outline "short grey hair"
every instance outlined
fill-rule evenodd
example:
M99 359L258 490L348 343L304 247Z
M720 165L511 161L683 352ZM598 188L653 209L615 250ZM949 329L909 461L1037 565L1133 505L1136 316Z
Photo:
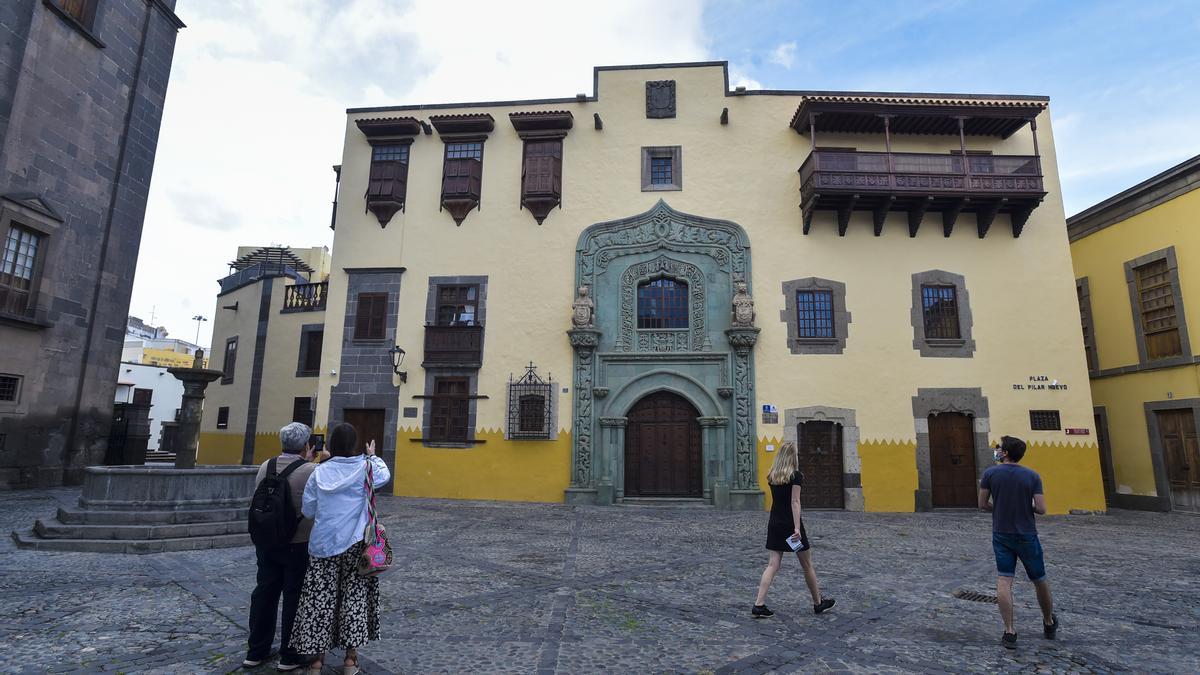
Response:
M282 447L284 451L298 452L304 449L308 443L313 430L308 426L299 422L292 422L281 429L279 433Z

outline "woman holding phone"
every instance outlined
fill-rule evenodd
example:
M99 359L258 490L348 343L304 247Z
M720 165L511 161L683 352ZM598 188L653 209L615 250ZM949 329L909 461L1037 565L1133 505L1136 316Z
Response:
M768 524L766 548L769 552L768 563L763 572L752 614L753 618L766 618L775 614L763 604L771 584L780 567L785 553L794 551L804 572L806 584L812 597L814 614L819 614L834 606L835 599L822 597L810 555L811 548L801 517L801 497L803 474L799 471L797 447L794 442L786 441L780 447L768 475L772 498L772 504Z
M369 475L374 490L390 481L389 467L375 454L375 440L359 447L356 430L349 424L339 423L330 431L329 448L332 458L314 469L303 493L302 508L303 515L314 520L309 542L309 563L304 579L290 646L298 653L317 656L309 667L309 673L320 673L328 650L335 646L345 648L343 674L354 675L359 672L357 648L369 641L379 639L379 589L377 576L359 576L356 563L366 545L364 534L369 518L366 481Z

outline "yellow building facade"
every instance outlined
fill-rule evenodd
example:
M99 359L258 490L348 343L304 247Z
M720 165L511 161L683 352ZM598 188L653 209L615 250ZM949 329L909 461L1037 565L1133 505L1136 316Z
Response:
M876 511L908 511L973 505L978 477L990 462L990 443L1009 433L1029 441L1026 464L1042 473L1052 513L1105 508L1054 147L1047 99L1027 96L857 94L730 90L725 62L596 68L593 94L552 100L356 109L348 111L316 412L319 423L352 422L394 468L396 495L600 504L680 502L748 510L768 507L767 470L781 441L799 443L808 506Z
M256 464L279 453L278 429L295 420L314 425L313 411L318 397L318 383L324 332L326 292L331 260L327 248L239 247L236 259L230 263L230 274L219 281L220 288L213 314L211 366L224 372L224 376L207 387L198 451L198 461L207 464Z
M1200 363L1190 342L1188 318L1200 316L1200 233L1195 224L1200 211L1200 155L1069 218L1068 223L1095 409L1095 425L1099 428L1108 500L1117 507L1200 512L1200 455L1196 430L1200 423Z

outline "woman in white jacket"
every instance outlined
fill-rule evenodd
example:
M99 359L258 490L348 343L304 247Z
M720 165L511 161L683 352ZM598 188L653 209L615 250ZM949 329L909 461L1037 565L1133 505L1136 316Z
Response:
M330 434L329 447L332 457L314 470L305 487L302 503L302 513L315 522L309 539L310 562L305 576L293 631L292 648L301 654L317 656L310 666L310 672L320 672L327 650L333 646L345 648L344 674L349 675L359 672L356 648L379 637L379 593L377 576L364 577L357 575L357 562L365 546L364 534L369 518L366 482L369 467L373 486L378 489L390 480L390 473L385 463L375 455L374 439L365 445L365 453L358 449L357 435L352 425L341 423L334 426Z

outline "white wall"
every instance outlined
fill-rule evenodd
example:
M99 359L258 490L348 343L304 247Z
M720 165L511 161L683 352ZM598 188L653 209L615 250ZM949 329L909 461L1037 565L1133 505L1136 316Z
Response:
M158 450L162 421L174 421L175 411L182 405L183 383L170 374L165 367L132 363L121 363L118 378L120 383L133 383L128 387L118 387L116 402L132 402L134 389L151 389L153 393L150 414L150 435L148 450Z

